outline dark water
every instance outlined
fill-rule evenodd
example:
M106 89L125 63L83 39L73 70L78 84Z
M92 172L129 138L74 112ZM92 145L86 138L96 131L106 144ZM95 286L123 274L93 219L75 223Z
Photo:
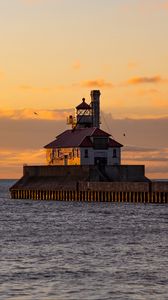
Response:
M8 192L8 188L13 181L0 181L0 299L30 300L89 300L132 299L139 300L168 299L168 205L154 205L110 203L78 203L19 200L10 200Z

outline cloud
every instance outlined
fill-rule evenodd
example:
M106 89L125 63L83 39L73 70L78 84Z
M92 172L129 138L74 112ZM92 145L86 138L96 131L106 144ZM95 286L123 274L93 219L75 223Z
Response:
M143 153L148 152L154 152L159 150L157 148L145 147L140 147L134 146L128 145L130 146L125 146L123 149L124 152L139 152Z
M123 149L122 162L122 163L126 164L137 165L141 164L145 165L146 172L146 176L150 178L163 178L167 177L168 179L168 148L146 148L140 147L128 146Z
M80 83L80 86L90 88L98 87L99 88L112 88L113 86L114 85L110 82L108 82L103 79L93 79L95 80L90 80L84 81Z
M105 112L101 118L102 124L103 129L107 131L113 135L115 139L118 139L122 144L127 145L135 145L138 147L150 148L163 147L168 147L167 131L168 125L168 117L162 118L130 119L132 118L116 119L112 118L111 114ZM122 134L125 133L125 136Z
M130 78L127 82L127 84L132 85L144 84L159 83L165 81L159 76L155 76L151 77L136 77Z
M131 160L135 161L160 162L168 162L168 148L147 148L130 146L126 146L123 150L124 155L124 159L127 160L131 161ZM168 165L167 168L168 170Z
M66 120L67 116L70 114L72 114L72 110L71 109L59 110L47 110L29 109L11 110L2 110L1 108L0 113L0 119L20 120L50 120Z
M0 169L1 177L15 178L21 176L22 170L22 166L24 163L33 164L45 164L45 155L43 155L43 146L47 144L55 138L60 133L67 129L66 126L66 117L73 112L69 109L65 110L52 110L54 111L41 110L32 110L4 111L0 110L0 139L1 143L0 154ZM167 138L168 118L152 119L140 119L136 120L132 119L113 119L110 114L105 114L103 119L101 117L102 125L102 129L112 134L114 138L126 146L123 147L122 160L123 164L146 164L146 174L150 177L168 177L168 151L168 142ZM162 175L158 173L159 171L159 165L161 169L165 166L165 170L167 169ZM154 167L158 168L156 174L154 171ZM34 111L35 111L39 114L34 116ZM124 132L126 135L122 136Z
M32 165L39 165L44 164L46 163L45 158L45 153L44 149L38 149L34 150L30 149L24 149L24 151L20 149L16 150L8 149L0 149L0 165L1 167L0 178L18 178L22 176L23 165L27 163L27 164Z
M48 143L52 140L60 133L66 129L66 120L37 120L39 119L30 120L32 119L22 120L0 119L0 129L1 127L0 133L1 149L23 149L21 150L28 149L36 149L43 148L44 145Z
M32 149L18 150L4 149L0 149L0 165L3 167L7 165L11 165L9 166L16 165L22 165L29 162L29 164L32 164L37 163L35 164L45 163L44 159L45 157L45 150L43 149L32 150Z

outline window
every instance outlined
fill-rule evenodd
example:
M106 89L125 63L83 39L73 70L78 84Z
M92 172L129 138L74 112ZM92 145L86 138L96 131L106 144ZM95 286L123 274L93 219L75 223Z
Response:
M116 149L113 149L113 158L116 158L117 157L117 153Z
M88 158L88 149L85 149L84 152L84 157L87 158Z

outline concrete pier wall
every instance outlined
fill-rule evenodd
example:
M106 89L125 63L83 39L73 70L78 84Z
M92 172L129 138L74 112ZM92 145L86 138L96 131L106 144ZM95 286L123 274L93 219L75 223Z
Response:
M120 165L116 166L107 166L105 167L105 171L107 175L111 180L115 181L119 180L117 181L143 181L144 179L145 173L145 169L144 165Z
M145 176L144 165L124 165L104 166L106 167L100 166L94 166L90 165L86 166L44 166L23 166L23 176L37 176L35 177L43 176L48 176L71 177L75 180L92 181L121 181L125 182L126 181L147 181L147 178Z
M53 166L43 165L41 166L24 166L23 169L23 175L26 176L30 176L30 177L34 176L38 177L43 176L51 176L49 177L56 176L62 176L67 177L65 176L69 175L75 176L77 171L78 173L79 178L80 176L81 172L83 176L88 176L89 174L89 166Z
M147 182L100 182L79 182L79 190L84 191L84 190L99 191L105 191L122 192L149 192L149 183Z

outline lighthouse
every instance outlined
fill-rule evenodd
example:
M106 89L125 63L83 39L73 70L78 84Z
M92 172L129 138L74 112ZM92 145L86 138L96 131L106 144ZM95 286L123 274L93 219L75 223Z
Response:
M100 128L100 90L92 90L90 94L91 98L90 104L86 102L85 98L83 98L81 103L76 106L75 116L70 115L67 122L71 127L71 129L65 131L57 136L55 140L44 146L46 150L47 165L79 165L83 166L88 165L120 165L121 161L121 149L122 145L117 141L111 138L111 134L104 131Z
M70 129L66 130L58 135L55 139L45 146L46 151L47 165L23 166L23 177L20 179L10 188L11 198L16 199L26 199L68 201L89 201L118 202L163 203L168 203L168 187L167 183L160 182L154 183L145 176L145 165L125 165L121 164L121 151L122 145L111 137L111 134L106 132L101 129L100 114L100 91L94 89L90 94L91 98L88 102L83 97L81 102L75 107L75 114L68 117L67 122L70 126Z

